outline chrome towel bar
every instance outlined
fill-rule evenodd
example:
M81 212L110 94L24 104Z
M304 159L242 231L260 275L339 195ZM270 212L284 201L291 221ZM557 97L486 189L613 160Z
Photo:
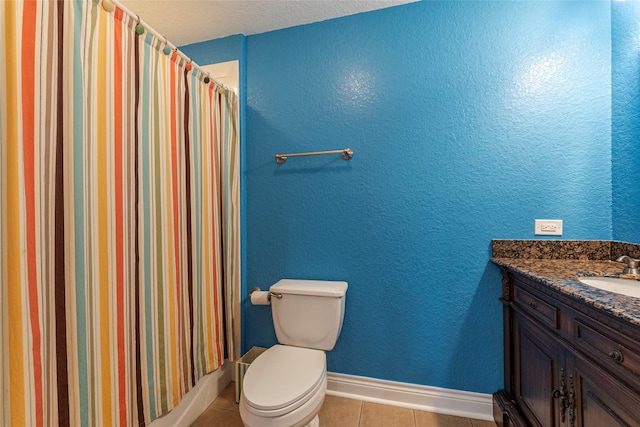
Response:
M276 154L275 158L278 164L282 164L285 163L288 157L312 156L317 155L338 154L342 155L343 159L348 160L353 157L353 151L349 148L338 150L323 151L309 152L295 153L285 154Z

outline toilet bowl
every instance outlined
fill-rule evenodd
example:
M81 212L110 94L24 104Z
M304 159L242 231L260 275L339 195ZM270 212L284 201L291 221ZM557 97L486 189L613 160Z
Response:
M279 345L275 345L262 354L250 366L244 376L240 406L241 418L247 427L303 427L309 425L319 412L325 396L327 380L325 352L319 350Z
M245 427L319 427L318 413L323 403L327 385L326 352L332 350L340 333L343 323L347 283L323 281L283 279L270 287L274 325L279 344L273 346L257 357L244 374L239 411Z

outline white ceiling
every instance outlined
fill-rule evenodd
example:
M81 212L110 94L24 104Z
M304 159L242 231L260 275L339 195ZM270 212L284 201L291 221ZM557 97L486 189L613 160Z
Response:
M412 2L417 0L202 0L118 0L122 5L140 18L159 33L167 38L169 42L177 46L239 34L250 35L335 18Z

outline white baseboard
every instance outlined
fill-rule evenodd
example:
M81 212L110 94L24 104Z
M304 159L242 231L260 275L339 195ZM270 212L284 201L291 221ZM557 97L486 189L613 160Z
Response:
M233 372L233 364L226 360L224 364L215 371L201 378L196 384L188 393L184 395L178 406L168 413L150 423L148 427L164 427L187 426L191 425L217 397L232 380Z
M493 420L492 395L486 394L410 384L328 372L327 394L335 396L413 409L482 420Z

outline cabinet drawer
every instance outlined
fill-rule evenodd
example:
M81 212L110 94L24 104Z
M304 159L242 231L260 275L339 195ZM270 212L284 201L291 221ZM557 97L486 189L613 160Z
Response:
M558 308L539 297L519 287L514 287L514 302L523 308L529 314L551 328L558 329L559 325L559 312Z
M640 353L636 347L625 337L617 332L601 325L590 324L579 319L575 319L574 324L574 343L586 353L590 355L607 367L616 370L621 367L633 375L637 381L640 374Z

